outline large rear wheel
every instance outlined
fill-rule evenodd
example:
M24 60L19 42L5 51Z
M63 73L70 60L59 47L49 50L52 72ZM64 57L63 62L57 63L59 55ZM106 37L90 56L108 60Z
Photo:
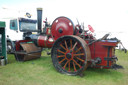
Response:
M81 38L77 36L71 35L73 36L65 36L61 37L58 39L57 39L52 48L52 50L51 55L53 64L57 71L58 71L65 74L72 75L77 75L81 73L86 69L88 65L87 64L87 60L88 58L86 57L90 57L88 53L90 53L90 51L88 47L87 46L86 42Z

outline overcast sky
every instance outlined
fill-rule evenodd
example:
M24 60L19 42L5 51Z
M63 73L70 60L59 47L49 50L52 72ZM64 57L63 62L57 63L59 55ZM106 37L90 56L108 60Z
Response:
M76 22L76 17L81 23L84 22L86 26L87 25L90 24L94 29L97 33L103 34L107 32L112 32L115 37L118 36L123 42L128 43L128 39L126 39L128 36L128 0L0 0L0 8L5 7L10 9L23 10L27 10L34 16L36 13L36 8L38 7L42 7L43 9L43 18L44 20L46 16L49 19L47 20L52 22L56 18L60 16L64 16L68 17L72 19L75 24ZM128 47L128 44L127 45Z

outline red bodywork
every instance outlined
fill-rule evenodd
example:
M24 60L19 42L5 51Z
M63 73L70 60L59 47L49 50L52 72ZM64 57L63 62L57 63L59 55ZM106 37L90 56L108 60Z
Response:
M103 68L111 68L112 64L114 64L115 59L116 59L115 55L115 51L114 46L115 48L118 43L118 41L106 40L105 41L103 40L100 41L96 42L90 45L89 46L91 54L91 58L93 59L100 58L101 59L101 63L100 64L96 64L95 68L96 67L97 67L100 68L98 67Z

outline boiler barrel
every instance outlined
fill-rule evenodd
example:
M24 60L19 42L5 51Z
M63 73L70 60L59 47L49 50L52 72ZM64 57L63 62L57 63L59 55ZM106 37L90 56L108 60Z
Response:
M53 38L51 37L49 37L45 35L35 35L33 34L29 36L35 44L39 47L47 48L51 48L54 43Z

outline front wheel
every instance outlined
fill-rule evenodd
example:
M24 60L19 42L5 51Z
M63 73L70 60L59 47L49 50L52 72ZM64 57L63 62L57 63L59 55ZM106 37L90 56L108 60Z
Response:
M12 42L7 42L7 52L8 54L12 52L13 52L13 47L11 43Z

